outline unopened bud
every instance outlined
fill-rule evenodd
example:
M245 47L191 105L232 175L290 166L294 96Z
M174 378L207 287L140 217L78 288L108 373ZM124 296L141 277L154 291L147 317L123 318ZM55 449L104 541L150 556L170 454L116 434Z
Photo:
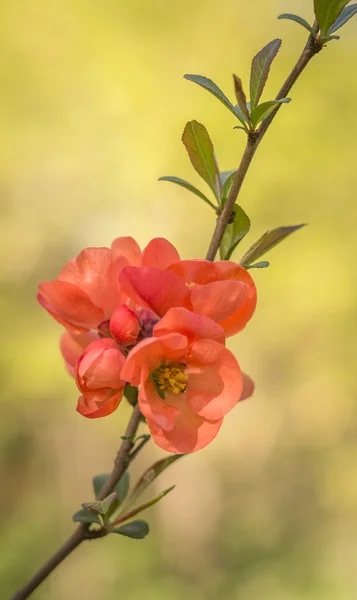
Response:
M123 304L118 307L114 312L110 320L110 331L115 340L121 344L127 346L134 345L137 340L140 328L140 322L135 312Z

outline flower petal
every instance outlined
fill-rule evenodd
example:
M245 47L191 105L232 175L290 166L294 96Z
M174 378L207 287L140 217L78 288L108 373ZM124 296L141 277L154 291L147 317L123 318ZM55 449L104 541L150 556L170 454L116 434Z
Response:
M139 396L138 398L140 410L145 417L149 419L162 429L168 431L174 427L175 419L179 413L178 409L170 405L163 399L159 395L155 385L152 381L143 379L139 389Z
M243 387L241 395L239 400L241 401L246 399L252 396L254 392L255 388L255 385L253 380L246 373L242 373L243 381Z
M136 266L140 266L141 262L141 251L139 246L135 240L129 236L116 238L111 245L111 249L118 255L125 257L128 261L129 265Z
M86 248L74 259L70 261L64 266L59 275L58 280L74 284L88 295L92 301L94 305L103 309L104 315L103 320L110 317L117 305L125 302L125 298L122 293L118 281L118 275L122 268L128 264L127 259L122 256L116 254L108 248Z
M180 260L180 256L174 246L169 241L164 238L155 238L149 242L149 243L143 251L142 258L142 267L153 267L161 269L166 269L170 265Z
M128 355L122 370L121 375L122 379L130 383L135 386L139 385L143 379L147 379L151 371L156 369L161 365L164 360L173 361L182 359L186 355L188 341L186 337L180 334L173 333L159 338L148 338L142 341L133 348Z
M74 368L78 360L87 345L99 338L95 332L87 332L77 335L72 335L66 332L61 336L60 343L60 349L70 375L74 376Z
M40 284L37 298L39 302L56 320L67 328L72 333L77 334L89 329L96 328L99 323L104 320L104 314L102 309L95 306L89 297L85 292L75 285L67 282L54 280L45 282Z
M169 430L165 430L160 427L151 419L147 419L147 423L155 443L161 448L169 452L185 454L197 451L208 445L217 435L222 424L223 419L213 421L202 418L190 409L184 399L178 407L179 401L175 405L180 411L175 420L173 428ZM184 396L184 394L176 396L176 399L180 401L179 396Z
M84 353L83 357L79 359L77 371L79 376L84 382L87 389L92 390L96 390L104 388L117 389L121 389L125 384L120 375L125 359L121 352L116 348L106 348L100 349L98 348Z
M195 284L204 285L220 278L220 272L216 265L217 263L201 259L196 259L192 260L183 260L173 264L169 268L170 271L182 277L187 285Z
M213 339L221 344L225 345L225 334L223 329L213 320L200 314L193 313L185 308L179 307L175 308L171 308L166 314L155 326L152 333L156 337L176 332L186 336L190 344L200 339Z
M90 418L98 418L106 416L110 414L116 410L123 396L123 392L122 390L118 392L110 394L107 392L101 394L99 391L97 394L82 396L78 397L77 411L83 416Z
M237 362L231 351L212 340L200 340L193 345L190 359L187 364L186 372L189 376L187 383L187 400L191 409L201 416L208 419L219 419L225 416L235 405L241 397L243 385L241 371Z
M191 297L192 307L194 311L207 316L219 323L224 328L223 324L235 315L235 323L239 331L246 325L248 319L247 315L249 312L249 319L254 310L251 313L251 290L246 283L239 281L228 280L226 281L217 281L209 283L205 285L194 285L191 289Z
M209 317L213 319L221 325L225 331L226 335L232 335L242 330L253 314L256 306L256 290L254 282L248 271L238 264L230 261L221 261L213 262L202 260L185 260L171 265L168 270L180 276L190 288L192 306L191 310Z
M144 267L140 268L134 267L126 267L120 272L119 280L123 291L136 303L143 308L147 308L162 317L172 306L182 306L189 309L191 307L190 300L190 291L181 278L174 274L166 270Z

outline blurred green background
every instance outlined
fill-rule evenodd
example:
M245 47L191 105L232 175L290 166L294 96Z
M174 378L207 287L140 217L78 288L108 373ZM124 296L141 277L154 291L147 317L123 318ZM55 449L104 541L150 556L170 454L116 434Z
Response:
M204 256L214 226L213 214L205 204L181 188L156 180L163 175L179 175L199 185L180 139L185 122L196 117L211 133L222 170L235 168L244 145L244 133L233 130L233 118L213 97L181 77L186 72L211 76L232 99L231 73L236 72L247 83L251 58L269 40L283 36L284 44L273 68L264 99L272 98L305 44L306 32L291 22L275 20L280 12L294 12L312 20L312 0L256 1L181 0L177 2L133 0L32 0L19 3L2 0L0 27L1 143L0 170L1 208L1 309L2 313L0 458L1 474L1 513L0 598L8 598L72 531L71 514L91 496L90 475L109 470L130 410L124 404L111 418L89 421L75 413L77 389L64 370L57 343L62 329L35 303L36 285L42 280L55 278L62 265L86 246L108 245L118 235L133 235L143 247L153 236L165 236L175 244L184 258ZM245 332L230 342L243 369L249 372L256 382L255 398L240 405L228 417L217 439L206 449L181 461L158 480L156 491L176 482L178 487L154 509L146 513L153 532L144 542L115 537L82 545L33 596L41 600L114 600L121 597L136 600L301 600L349 600L357 595L357 552L356 323L357 282L354 256L356 251L357 125L356 40L357 18L343 29L341 42L332 42L309 66L260 147L241 195L241 204L253 220L252 230L235 259L268 227L305 222L310 224L270 253L271 269L253 272L259 291L258 310ZM163 453L151 445L134 467L135 476Z

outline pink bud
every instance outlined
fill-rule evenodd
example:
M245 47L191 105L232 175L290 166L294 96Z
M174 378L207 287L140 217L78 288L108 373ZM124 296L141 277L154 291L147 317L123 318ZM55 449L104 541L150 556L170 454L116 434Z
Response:
M140 322L135 312L122 303L114 312L110 320L110 331L113 337L121 344L127 346L134 345L137 340L140 328Z
M125 362L125 358L114 340L107 338L94 341L87 346L78 360L75 370L75 375L78 388L82 394L79 398L78 402L77 411L84 416L91 418L95 418L105 416L112 413L117 407L122 397L125 383L120 376L122 368Z

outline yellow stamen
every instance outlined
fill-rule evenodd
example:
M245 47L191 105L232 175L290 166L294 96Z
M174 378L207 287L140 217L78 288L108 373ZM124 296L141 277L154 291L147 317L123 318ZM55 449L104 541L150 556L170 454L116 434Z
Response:
M161 393L170 392L175 394L179 394L185 392L186 388L186 383L188 379L188 375L183 372L185 365L171 366L162 365L162 366L155 370L151 375L152 380L154 381Z

